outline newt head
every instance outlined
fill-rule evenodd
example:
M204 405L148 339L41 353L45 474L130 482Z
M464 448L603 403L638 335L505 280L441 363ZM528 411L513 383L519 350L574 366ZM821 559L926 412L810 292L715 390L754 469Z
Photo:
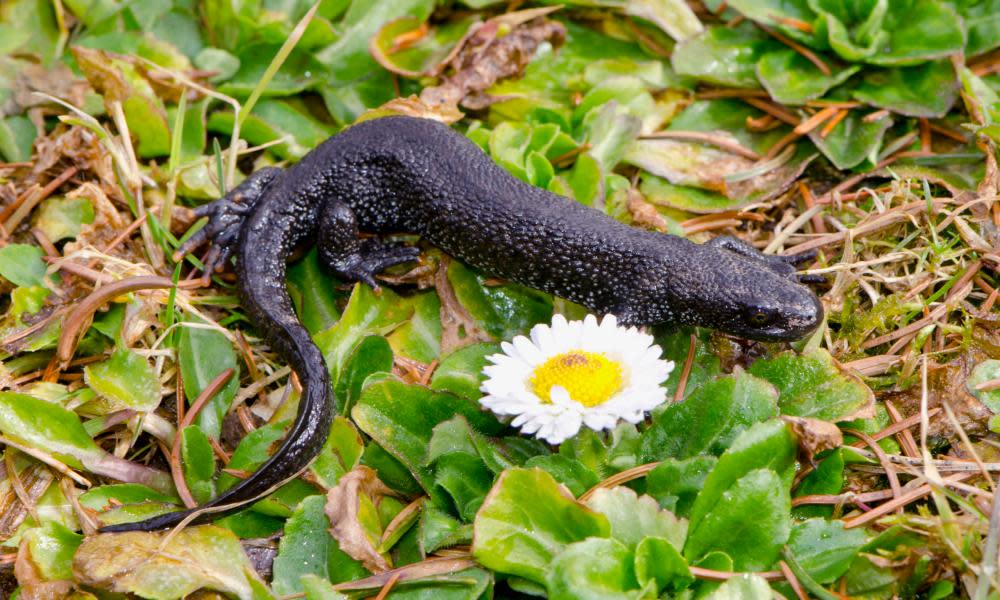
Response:
M663 303L674 308L667 320L711 328L744 338L765 341L791 341L803 338L815 329L823 319L824 309L816 294L802 282L815 282L817 277L798 274L796 265L811 259L812 255L782 256L765 255L733 238L718 238L709 243L695 246L693 261L678 269L673 261L666 267L667 275L661 293Z

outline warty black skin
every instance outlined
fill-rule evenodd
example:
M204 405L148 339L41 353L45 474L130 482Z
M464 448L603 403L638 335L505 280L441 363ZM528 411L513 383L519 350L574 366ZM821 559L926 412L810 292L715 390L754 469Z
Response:
M714 328L742 337L764 340L793 340L813 330L822 318L822 308L815 295L801 284L794 265L810 257L768 257L736 239L720 237L702 246L678 237L631 227L572 200L529 185L508 174L465 137L434 121L405 117L388 117L357 124L328 140L287 170L269 168L256 172L224 198L195 211L211 218L181 249L183 253L205 242L213 243L205 262L208 270L221 266L235 249L238 284L244 309L274 348L292 365L304 387L297 418L280 449L255 473L196 511L173 512L138 523L105 527L102 531L154 530L174 526L189 515L200 521L254 501L302 471L321 448L331 424L333 399L328 373L321 353L295 315L285 284L286 262L297 246L316 242L322 260L341 278L375 285L374 276L388 266L417 258L417 248L384 244L374 237L359 242L358 230L374 233L414 232L451 255L494 275L580 303L598 314L614 313L626 324L680 323Z

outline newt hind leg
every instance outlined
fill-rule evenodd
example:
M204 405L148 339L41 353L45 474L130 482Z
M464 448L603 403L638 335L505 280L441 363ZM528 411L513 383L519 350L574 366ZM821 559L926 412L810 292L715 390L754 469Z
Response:
M241 183L222 198L198 207L193 211L196 218L208 217L208 222L181 245L173 256L175 262L188 253L207 243L212 245L204 259L204 270L206 277L212 273L223 268L235 248L243 222L262 198L271 182L283 171L279 168L269 167L253 172Z
M419 247L388 243L376 237L360 239L356 215L346 203L339 201L331 201L324 208L320 219L318 240L317 244L320 260L339 277L347 281L362 281L377 290L379 286L375 279L375 275L394 265L417 260L420 253Z

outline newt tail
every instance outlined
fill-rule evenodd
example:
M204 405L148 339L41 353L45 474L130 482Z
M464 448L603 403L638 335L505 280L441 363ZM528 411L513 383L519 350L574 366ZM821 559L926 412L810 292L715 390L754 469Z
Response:
M721 237L700 245L679 237L634 228L572 200L532 186L511 176L464 136L437 122L409 117L386 117L360 123L329 139L288 169L266 168L254 173L225 197L194 211L209 221L180 248L179 255L210 241L205 272L223 267L235 253L239 292L247 313L274 349L292 365L304 388L296 419L280 448L260 469L204 506L134 523L104 527L105 532L163 529L190 518L194 523L224 514L262 497L306 468L323 445L331 423L334 400L324 357L296 316L285 285L286 263L295 248L315 242L321 262L342 280L377 286L375 276L387 267L417 259L419 248L382 242L378 237L359 238L359 230L370 234L411 233L484 272L577 302L597 314L614 313L624 325L667 323L705 326L750 339L791 340L805 336L821 322L824 309L796 267L813 255L769 256L735 238Z

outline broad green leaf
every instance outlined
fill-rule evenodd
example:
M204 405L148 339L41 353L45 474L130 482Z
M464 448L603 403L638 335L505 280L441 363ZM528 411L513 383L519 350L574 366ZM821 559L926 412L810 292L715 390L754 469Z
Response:
M721 457L708 477L692 508L690 520L690 531L694 531L708 513L720 509L725 510L725 504L731 500L730 488L750 471L765 469L782 478L782 482L769 492L775 494L782 490L787 502L788 493L797 450L797 442L787 425L778 418L751 426L741 434Z
M181 440L181 456L183 460L183 471L185 480L192 495L201 505L215 496L214 476L215 472L215 459L212 447L207 436L196 426L191 425L183 429Z
M406 384L393 379L387 379L367 386L352 411L352 417L360 429L370 436L382 447L405 465L426 490L430 491L433 482L431 470L426 466L427 454L434 427L458 414L462 415L476 428L487 433L497 433L502 426L490 415L483 412L473 402L447 394L435 392L425 387Z
M400 581L395 584L389 597L395 600L478 600L492 597L493 581L492 573L480 568L470 568L459 571ZM382 588L381 584L364 589L359 597L374 598Z
M671 61L674 69L678 74L690 76L718 85L746 88L759 87L755 71L756 64L766 53L782 47L779 43L771 39L751 25L743 24L733 28L723 27L710 27L703 32L677 45L673 52Z
M644 460L649 461L671 458L682 459L705 453L721 454L739 434L752 425L777 416L779 399L774 386L739 369L731 376L720 377L701 386L684 401L672 404L654 417L653 424L643 432L641 446Z
M889 5L889 0L864 0L853 3L847 3L836 0L817 0L810 5L819 15L815 22L815 36L820 39L825 38L831 49L843 59L854 62L862 61L876 54L883 45L888 43L889 34L882 28Z
M723 131L735 137L742 145L763 155L778 141L787 134L788 128L780 127L764 132L753 132L746 128L747 118L758 118L762 113L755 108L741 101L732 99L712 99L710 100L696 100L690 104L669 123L668 131L693 131L709 133L716 133Z
M591 537L607 537L611 532L607 518L577 502L545 472L538 469L510 469L500 476L475 519L473 553L477 561L484 566L499 572L523 577L537 583L545 583L551 561L570 544Z
M273 598L245 555L237 537L227 530L212 526L189 527L172 533L131 532L111 535L97 535L86 538L77 551L73 563L73 571L80 583L110 592L136 594L141 597L156 599L180 598L202 588L223 592L244 600L261 600ZM165 535L172 535L164 546Z
M120 348L113 353L109 359L86 367L84 373L85 383L109 402L109 411L127 408L142 412L151 412L159 405L161 397L159 383L156 373L144 357L126 348Z
M949 3L963 19L967 32L966 56L975 56L990 51L1000 45L1000 3L996 0L956 0Z
M79 233L83 225L92 223L94 219L94 210L91 202L84 198L69 199L62 196L53 196L42 202L34 213L32 219L35 226L41 229L52 242L56 242L69 238L75 238Z
M337 289L337 280L320 263L317 249L313 248L301 260L289 265L287 279L290 296L295 304L297 316L309 332L314 335L334 325L341 316L336 303L346 295Z
M829 76L824 74L812 63L801 54L789 48L765 53L758 62L756 68L758 78L773 100L785 105L801 105L821 97L829 90L845 81L861 68L857 66L839 68Z
M767 359L760 360L752 364L748 372L771 383L779 390L779 403L782 414L833 421L848 420L872 415L874 400L873 392L858 378L844 371L825 350L816 350L803 355L786 352Z
M759 571L768 568L777 558L790 533L791 526L788 484L775 472L766 468L751 471L738 479L718 497L718 502L692 526L683 553L688 560L695 560L712 551L722 551L732 557L735 571ZM721 460L717 470L724 465ZM695 510L699 507L696 501Z
M0 119L0 156L10 162L28 161L31 157L31 153L37 133L35 127L27 117L18 115ZM0 34L4 30L6 24L0 23Z
M842 522L816 518L797 523L793 528L788 541L788 549L799 563L815 581L821 584L829 584L841 577L848 569L867 539L866 535L862 529L845 529Z
M950 60L939 60L917 66L867 70L853 95L857 100L909 116L934 118L942 117L951 109L958 95L959 84Z
M84 537L55 521L46 521L41 526L27 530L22 539L27 545L29 560L43 578L48 581L67 580L73 580L72 562L73 556Z
M334 388L337 405L341 408L341 412L347 414L354 406L362 391L366 380L375 373L391 373L394 361L394 353L387 339L379 335L369 335L360 340L348 358L343 373L338 380Z
M328 488L334 486L342 475L354 469L359 463L364 449L364 445L360 435L350 420L340 416L336 416L333 421L330 432L320 452L310 466L310 471L322 485Z
M37 286L44 286L44 281L46 266L42 259L44 253L40 247L24 244L9 244L0 249L0 275L15 285L24 287Z
M677 549L682 549L687 532L687 521L676 517L669 511L660 509L655 499L647 495L638 496L633 490L624 487L598 489L586 502L587 506L607 517L611 527L611 535L632 550L647 536L651 536L666 539Z
M186 397L189 405L193 403L212 380L230 367L234 372L227 382L203 408L196 418L196 424L210 437L217 440L221 432L222 422L239 387L239 369L236 356L231 343L221 332L197 327L181 327L177 350L181 376Z
M314 575L335 584L367 576L368 572L361 564L345 554L329 533L330 523L324 511L326 496L315 495L305 498L285 524L285 533L280 542L278 553L274 560L272 588L277 595L288 595L305 591L303 575Z
M596 473L574 458L560 454L547 454L532 457L523 464L527 468L539 468L548 472L561 484L566 486L576 498L599 483L600 479Z
M435 370L430 382L431 389L438 391L445 391L470 400L477 400L483 395L479 389L484 377L482 373L484 367L488 364L486 357L500 351L499 345L480 343L467 346L456 351L444 358Z
M498 339L510 339L516 335L525 334L534 324L549 320L552 314L552 299L549 295L515 284L507 284L495 286L485 284L487 277L474 271L457 261L451 261L448 270L448 278L459 301L488 333Z
M824 138L821 127L809 132L809 137L819 150L839 169L845 170L856 167L867 159L873 163L877 163L877 155L881 147L884 134L894 121L888 116L873 122L865 122L863 114L857 110L851 110Z
M76 468L81 468L99 459L103 453L96 445L84 429L76 414L60 406L22 394L11 392L0 392L0 430L5 435L52 454L70 466Z
M356 284L346 307L339 321L331 327L315 336L315 341L323 353L327 366L331 374L331 381L336 385L348 359L356 344L365 336L373 334L385 335L402 324L413 315L413 306L391 290L383 288L380 295L376 296L368 286L363 284Z
M234 75L239 70L241 63L240 59L229 52L220 48L206 47L200 51L193 59L194 66L201 70L208 71L216 74L211 77L211 81L218 83L227 80Z
M464 18L427 28L424 20L411 16L405 16L386 22L371 40L370 48L373 55L380 64L396 73L406 77L418 77L433 70L446 59L454 46L479 19L470 14ZM398 37L420 31L422 35L414 42L401 48L396 47Z
M413 307L413 313L409 320L386 336L389 343L394 353L415 360L425 363L429 363L439 358L441 334L442 330L440 316L441 305L437 294L432 291L427 291L407 298Z
M820 462L818 466L801 480L795 491L795 497L817 494L837 494L842 491L844 483L844 450L836 449ZM821 505L801 505L792 510L797 518L808 516L821 516L830 517L833 513L833 507Z
M251 144L260 145L280 140L286 141L270 146L269 150L279 157L285 159L299 159L328 138L334 132L327 125L317 120L289 101L274 99L265 99L256 104L251 115L242 124L240 134ZM222 134L231 133L233 128L233 112L212 112L207 124L208 130Z
M868 62L884 65L913 65L929 60L943 58L962 51L965 44L965 34L962 23L954 9L944 2L937 0L891 0L882 25L888 34L888 40L877 52L868 58Z
M161 493L146 486L137 484L113 484L94 487L81 494L79 500L81 505L93 510L102 511L117 505L139 504L148 502L171 503L176 502L178 498Z
M426 554L430 554L441 548L466 543L472 543L472 525L463 523L445 511L434 506L427 502L423 509L418 530L421 549Z
M788 25L788 23L796 21L800 22L811 23L816 15L808 0L731 0L728 5L748 18L777 29L789 36L807 43L812 41L811 36L800 29Z
M230 47L223 48L235 52L240 60L237 72L218 86L218 92L239 98L246 98L255 89L281 46L281 42L256 41L238 49ZM264 93L264 97L284 97L298 94L318 84L317 78L325 73L324 66L313 53L298 49L293 50L269 83ZM219 0L211 0L212 4L224 4Z
M650 536L642 539L635 549L634 567L637 581L644 587L653 581L656 590L668 589L672 591L678 591L687 587L695 580L686 561L677 548L671 541L661 537Z
M694 501L704 486L705 479L717 463L717 457L709 456L695 456L682 460L666 458L646 476L646 491L658 501L663 507L673 511L680 516L688 515Z
M466 522L471 522L483 502L493 483L493 474L478 455L461 452L450 452L436 458L434 465L434 485L445 491L452 500L459 516Z
M969 393L975 397L994 413L1000 413L1000 388L996 388L991 390L981 390L976 388L988 381L1000 379L1000 360L988 359L975 366L969 376L966 382L966 387Z
M552 560L546 578L548 597L553 600L616 600L637 599L650 596L641 591L635 576L632 553L627 546L613 539L593 538L570 544Z

